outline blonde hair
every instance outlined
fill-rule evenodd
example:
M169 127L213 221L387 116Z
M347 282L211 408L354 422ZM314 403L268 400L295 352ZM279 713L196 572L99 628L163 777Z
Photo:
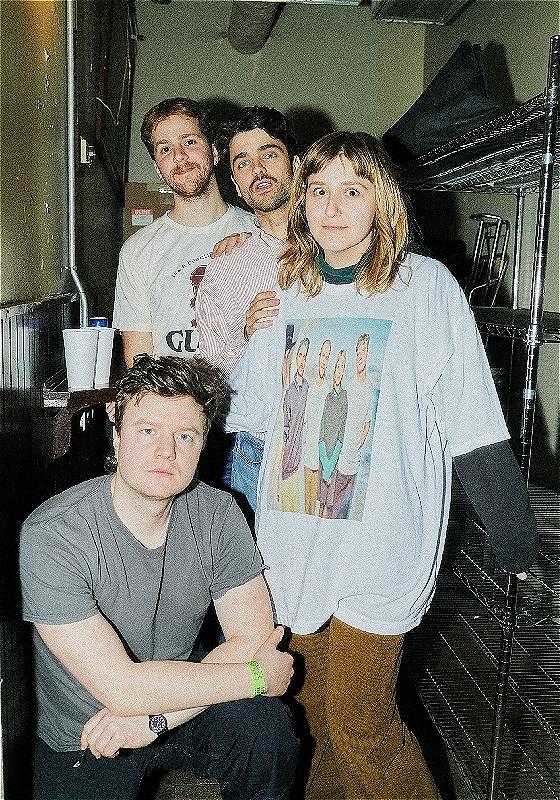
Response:
M291 192L288 228L287 248L279 262L279 285L285 290L298 281L300 290L310 297L316 296L322 289L323 279L315 262L319 247L310 232L305 213L305 197L309 178L320 171L337 157L344 156L349 160L357 176L370 181L374 186L377 200L375 214L372 224L373 236L368 258L356 275L355 283L357 290L369 295L384 291L391 286L398 272L399 267L408 249L409 228L406 207L388 157L378 140L366 133L335 132L321 138L309 148L295 174Z

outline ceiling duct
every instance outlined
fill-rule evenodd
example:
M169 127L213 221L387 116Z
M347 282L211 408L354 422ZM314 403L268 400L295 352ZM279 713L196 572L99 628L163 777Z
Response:
M232 47L242 54L253 54L260 51L264 46L284 6L284 2L260 2L256 0L233 0L232 5L227 37ZM287 0L287 2L298 2L304 4L359 5L363 0ZM171 0L154 0L154 2L168 2Z
M383 22L415 23L420 24L446 25L453 21L464 8L469 4L472 0L372 0L372 17L374 21Z
M281 10L282 4L277 2L259 2L255 0L233 0L230 16L227 38L234 49L243 54L254 54L263 48L272 30Z

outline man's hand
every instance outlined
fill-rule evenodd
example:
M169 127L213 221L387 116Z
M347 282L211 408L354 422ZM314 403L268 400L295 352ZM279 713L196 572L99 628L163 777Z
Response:
M212 258L216 258L224 254L230 255L234 248L242 245L252 236L251 232L240 232L242 233L232 234L219 241L214 247L212 254Z
M256 294L247 310L246 315L245 335L248 340L256 330L271 327L273 323L272 317L278 316L280 300L275 291L270 290Z
M143 747L151 743L156 739L156 735L148 728L148 715L134 716L118 716L104 707L90 719L83 727L80 746L82 750L89 748L95 758L106 757L110 758L115 757L120 749L133 749Z
M285 634L283 626L277 626L266 641L255 654L254 658L258 661L263 670L267 689L266 696L282 696L286 691L293 675L293 658L289 653L278 651L277 648Z

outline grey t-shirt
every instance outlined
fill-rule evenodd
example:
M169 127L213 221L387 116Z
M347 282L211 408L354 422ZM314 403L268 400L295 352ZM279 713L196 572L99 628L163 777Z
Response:
M209 605L231 588L242 585L262 572L262 561L243 516L231 496L199 482L174 500L166 543L153 551L144 547L121 522L114 509L110 489L110 475L81 483L42 504L24 523L21 536L20 557L24 620L36 623L57 624L73 623L100 613L114 626L133 660L187 660ZM39 736L55 751L78 750L82 726L101 706L70 674L51 653L34 630L35 665Z

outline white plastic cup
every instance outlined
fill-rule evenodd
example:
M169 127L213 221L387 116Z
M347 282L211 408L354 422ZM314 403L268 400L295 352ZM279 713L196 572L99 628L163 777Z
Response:
M69 390L83 390L92 389L94 385L98 339L98 328L63 329L63 334L66 368Z
M96 327L95 329L98 333L98 338L96 362L94 380L94 388L105 388L109 386L110 378L113 346L114 332L115 328L101 327Z

